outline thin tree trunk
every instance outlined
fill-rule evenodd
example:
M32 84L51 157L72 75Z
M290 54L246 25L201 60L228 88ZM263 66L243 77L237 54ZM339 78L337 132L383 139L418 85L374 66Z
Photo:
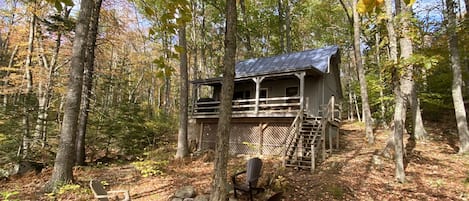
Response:
M353 99L355 104L355 108L357 116L359 122L362 122L362 116L361 116L359 107L356 94L354 92L353 94Z
M406 107L405 100L400 90L399 90L395 92L396 94L396 101L394 117L394 134L393 139L394 147L395 153L394 151L395 167L395 178L401 183L405 182L404 159L403 139L404 125L405 120L403 117L405 113Z
M179 46L182 47L183 52L180 52L180 105L179 116L180 120L179 124L178 139L177 147L176 158L182 158L188 156L189 152L188 143L188 93L189 93L188 89L189 85L188 80L187 47L186 38L186 28L184 24L179 30Z
M20 154L23 159L27 157L29 154L30 147L32 142L32 138L30 128L30 109L33 103L32 99L33 97L32 92L33 94L33 77L31 67L32 69L32 59L34 48L34 41L36 25L36 17L33 12L30 17L29 31L28 44L28 49L25 64L26 93L23 98L23 121L22 119L23 127L23 135L22 146Z
M73 182L73 173L72 169L74 164L76 151L75 146L78 119L82 92L85 52L87 44L87 37L89 29L90 19L94 4L93 0L82 0L80 6L80 10L76 26L75 37L73 42L70 74L65 101L63 123L60 135L59 147L57 153L51 178L46 185L45 190L47 192L51 192L57 190L60 185L62 185Z
M451 65L453 74L452 89L452 94L458 131L460 143L459 153L462 154L469 153L469 132L467 122L466 112L462 92L462 78L460 57L458 47L458 38L456 30L456 16L454 12L454 4L453 0L446 0L447 25L448 33L448 44L450 51Z
M11 53L8 65L8 69L11 69L13 66L14 60L18 51L18 45L16 45L12 53ZM8 86L9 80L10 71L8 70L7 70L4 81L3 82L3 86ZM6 108L8 104L8 93L5 93L3 97L3 106L6 110Z
M236 25L237 23L236 0L227 0L226 5L226 16L225 47L223 81L222 85L220 109L217 132L216 149L212 187L210 199L212 201L223 201L227 199L227 167L229 147L229 142L231 126L231 116L232 110L231 106L234 89L235 64L236 50Z
M360 43L360 22L359 15L357 9L357 0L353 0L353 16L354 22L353 26L354 30L354 50L356 65L358 73L362 103L363 115L365 123L365 131L368 143L369 144L373 144L374 140L372 120L370 108L368 100L367 84L366 82L365 73L362 61Z
M283 53L285 52L284 37L285 28L284 30L285 21L284 18L283 0L278 0L278 13L279 37L279 44L280 52Z
M385 115L386 109L384 101L384 93L383 89L385 85L385 84L383 81L383 76L382 74L380 62L381 62L380 57L380 51L379 47L380 41L380 34L378 31L375 35L375 55L376 65L378 66L379 76L379 82L381 86L379 87L380 107L380 120L381 124L385 127L387 127L387 125L385 119Z
M394 139L396 174L396 179L401 183L405 182L404 159L403 140L403 136L405 121L406 111L407 107L406 104L407 102L411 103L410 99L412 98L411 95L414 86L413 75L413 64L408 64L404 66L399 74L402 74L399 80L400 86L399 90L396 94L396 104L394 118ZM409 35L410 33L409 26L410 28L410 15L411 9L410 5L404 4L397 4L396 7L402 16L400 19L400 23L402 32L402 35L399 40L401 53L400 56L401 60L404 61L408 59L412 56L413 52L412 46L412 42ZM412 107L416 106L414 104Z
M245 0L239 0L240 4L242 16L244 28L243 34L244 32L244 42L246 49L246 51L247 55L252 56L252 51L251 40L250 35L251 31L249 27L249 23L247 13L246 11Z
M291 32L291 28L290 5L289 0L285 0L285 28L286 46L286 52L288 53L292 52L292 45Z
M39 142L41 142L41 147L44 147L45 143L42 139L44 139L45 132L46 128L48 110L47 109L49 104L50 96L48 92L50 92L48 86L52 83L51 79L52 79L53 68L47 59L44 50L43 37L40 25L38 27L38 42L40 51L39 56L39 60L41 61L43 68L41 71L43 70L47 71L47 79L44 84L42 78L39 82L37 97L38 99L38 117L37 115L34 137L35 142L33 147L39 147ZM58 54L60 48L60 44L56 44L53 54ZM57 38L60 40L61 35L59 32Z
M80 114L78 122L77 134L76 143L76 165L85 165L86 154L85 149L85 141L87 125L93 86L94 67L95 53L96 43L98 31L98 27L101 7L103 0L97 0L92 11L91 18L90 28L87 38L87 49L85 55L86 60L84 63L84 76L82 93Z
M385 8L387 17L386 26L388 34L388 40L389 56L392 63L394 67L394 71L392 74L393 86L393 90L396 98L395 102L396 101L397 103L398 93L400 94L400 90L399 88L400 86L397 73L396 74L396 69L398 60L397 41L397 35L395 31L394 24L394 20L395 18L392 11L393 7L393 1L391 0L385 0ZM394 137L395 133L390 133L389 137L387 141L387 144L383 150L383 153L386 153L388 155L391 155L387 153L390 153L391 149L394 149ZM393 126L394 124L395 123L390 124Z
M411 93L410 98L410 103L412 110L412 120L413 124L412 129L412 133L415 139L418 140L424 140L428 138L428 135L424 127L423 123L422 114L421 116L420 102L419 98L417 96L416 84L414 82L414 86Z

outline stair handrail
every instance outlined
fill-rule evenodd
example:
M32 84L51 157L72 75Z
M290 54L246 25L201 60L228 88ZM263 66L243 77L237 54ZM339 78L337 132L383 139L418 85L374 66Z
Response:
M289 150L293 141L298 133L297 131L299 130L300 124L302 120L303 115L303 111L299 111L297 114L297 115L292 123L288 129L287 134L284 139L283 144L286 144L286 146L284 147L283 156L283 165L285 166L286 159L288 150ZM286 143L289 138L290 137L288 144L287 144Z
M311 172L314 172L316 160L315 156L316 154L316 150L314 150L315 145L316 143L316 139L318 135L316 134L313 137L311 147ZM322 119L319 121L317 121L318 127L313 130L316 130L316 133L320 131L319 129L322 127ZM312 134L315 131L311 131ZM317 141L320 142L320 141L321 140Z

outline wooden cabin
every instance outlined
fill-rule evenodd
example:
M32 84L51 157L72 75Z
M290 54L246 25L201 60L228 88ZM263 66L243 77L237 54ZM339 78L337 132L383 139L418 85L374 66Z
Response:
M314 160L311 156L314 151L313 146L322 147L324 152L332 147L332 140L339 137L325 136L324 130L336 129L334 133L338 133L338 124L340 116L335 107L342 97L339 66L340 58L340 52L338 46L329 46L327 47L263 58L256 58L238 62L236 66L235 83L232 107L233 111L232 116L230 139L230 153L235 154L256 154L282 156L286 157L285 165L294 163L299 166L305 166L314 167ZM197 142L199 150L214 149L215 145L222 77L196 80L191 82L197 93L191 108L191 120L190 139ZM326 128L325 116L328 116L332 126ZM309 162L300 162L303 157L307 157ZM330 143L325 143L327 139Z

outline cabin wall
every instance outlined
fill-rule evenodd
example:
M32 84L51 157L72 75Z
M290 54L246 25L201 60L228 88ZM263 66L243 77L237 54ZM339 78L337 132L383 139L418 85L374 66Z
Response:
M299 80L295 76L290 79L268 80L261 82L261 84L260 88L263 89L267 89L267 97L285 97L286 93L286 88L291 87L299 87ZM249 91L250 96L245 98L255 98L256 88L254 87L256 87L254 82L250 83L236 83L235 89L234 93L240 92Z
M324 87L326 102L327 104L327 102L331 96L334 96L338 102L341 98L342 97L341 90L340 78L337 77L340 75L340 72L338 72L338 68L336 65L332 65L331 63L330 73L327 73L325 76L325 84L324 82L325 87Z
M318 115L319 111L319 106L323 104L322 85L322 77L305 76L305 101L307 101L308 107L308 113L314 115Z
M299 79L295 77L295 78L290 79L272 80L267 80L262 82L261 84L261 88L267 88L268 90L268 97L285 97L286 95L286 88L291 87L299 87Z

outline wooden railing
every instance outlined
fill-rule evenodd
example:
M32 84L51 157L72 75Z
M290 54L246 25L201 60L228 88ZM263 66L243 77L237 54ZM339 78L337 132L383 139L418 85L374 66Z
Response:
M232 100L232 110L233 114L246 113L262 113L269 112L267 113L286 112L292 112L300 110L300 97L274 97L270 98L260 98L257 105L256 103L256 99L250 99ZM197 101L192 109L192 115L216 115L219 113L220 105L220 101L203 101L205 102Z
M335 135L336 137L336 149L338 149L339 145L339 129L341 117L341 108L340 104L336 103L335 98L333 95L329 100L327 104L322 107L323 114L322 118L321 127L322 125L321 132L321 138L323 139L322 146L322 156L323 160L325 160L326 154L326 135L328 135L329 143L329 149L328 153L332 151L332 136ZM332 134L332 130L329 129L331 126L336 128L336 132Z
M282 144L285 144L283 155L283 166L285 166L286 160L288 156L287 155L288 152L291 147L293 141L299 134L300 125L303 119L303 111L299 111L297 115L289 128L288 127L287 134ZM288 144L287 142L288 140Z

